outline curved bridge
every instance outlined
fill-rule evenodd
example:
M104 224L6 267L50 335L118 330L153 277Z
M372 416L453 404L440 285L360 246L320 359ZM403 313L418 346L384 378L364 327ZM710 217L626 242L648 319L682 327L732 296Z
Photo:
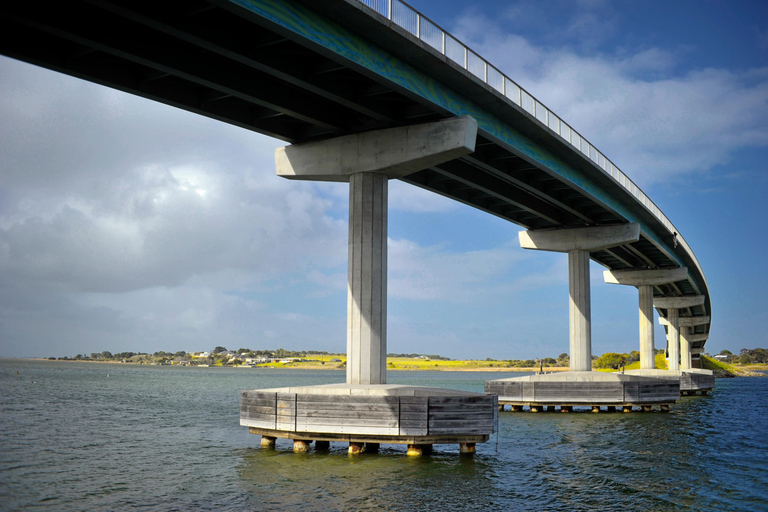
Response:
M589 258L610 269L605 280L640 288L641 315L648 316L648 303L659 310L670 332L681 330L691 353L702 352L709 332L711 305L705 276L692 250L669 220L638 187L584 137L476 53L398 0L172 0L160 2L117 0L82 0L56 3L4 2L0 10L0 53L38 65L246 128L294 144L326 141L346 136L469 116L478 122L473 152L399 177L404 181L464 203L529 229L520 236L524 247L574 252L573 247L553 248L546 234L636 224L638 236L607 246L579 246Z

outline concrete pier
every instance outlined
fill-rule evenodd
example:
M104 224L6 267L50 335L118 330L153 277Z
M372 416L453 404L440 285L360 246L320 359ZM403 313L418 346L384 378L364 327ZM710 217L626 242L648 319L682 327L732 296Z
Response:
M712 371L704 369L666 370L661 369L645 370L641 369L639 370L629 370L625 371L625 375L631 375L661 379L666 379L672 381L678 382L680 387L680 394L684 396L686 395L705 394L715 388L715 379Z
M349 443L349 454L376 451L380 443L408 444L408 454L423 453L437 443L459 443L464 454L479 442L485 442L496 429L498 403L495 396L436 388L386 385L387 328L387 237L388 181L472 153L477 135L477 122L469 117L460 117L427 124L362 133L325 141L279 148L275 155L277 174L290 179L350 182L349 201L347 356L346 384L323 386L304 386L243 391L241 397L241 425L249 427L250 432L264 436L293 439L296 452L303 450L305 439L320 442L342 441Z
M653 294L654 286L670 283L687 279L688 271L685 267L670 269L627 270L619 271L604 271L604 279L606 283L637 286L639 299L640 362L641 369L655 369L654 313Z
M659 406L671 404L680 397L679 384L634 376L601 373L592 371L589 253L639 240L639 224L634 224L615 225L545 231L526 231L518 233L522 248L568 253L569 273L570 371L547 374L485 381L485 393L498 395L500 404L509 404L514 411L516 407L528 406L531 412L559 407L562 412L570 412L574 406L587 406L598 412L603 406Z
M320 442L349 442L349 453L371 452L380 443L428 446L435 444L468 444L485 442L496 429L498 418L498 401L496 396L439 388L398 385L358 385L334 384L315 386L303 386L241 391L240 425L249 427L250 432L262 436L262 441L278 437L294 440L294 451L303 451L304 445L296 442L316 442L316 449L320 449Z
M591 371L592 362L591 355L591 308L590 291L589 252L612 247L639 240L639 224L634 224L616 225L542 231L520 231L519 238L521 247L527 249L568 253L569 273L570 371Z
M667 332L667 343L668 363L667 365L669 370L680 370L680 333L679 310L683 308L687 308L703 304L705 299L703 295L693 295L689 296L667 297L654 297L654 307L658 309L665 309L667 312L666 320Z
M601 407L643 408L650 410L654 407L668 406L680 399L680 380L668 380L636 375L598 372L559 372L551 374L526 376L506 379L489 380L485 382L485 393L498 395L498 404L510 404L512 411L518 410L527 405L532 413L546 408L560 407L561 412L570 412L575 407L588 407L598 413Z

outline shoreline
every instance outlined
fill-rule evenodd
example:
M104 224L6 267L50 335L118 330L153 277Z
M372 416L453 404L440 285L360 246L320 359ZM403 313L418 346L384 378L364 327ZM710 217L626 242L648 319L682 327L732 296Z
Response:
M464 367L458 366L448 367L439 365L434 366L412 367L388 367L386 371L432 371L455 372L536 372L540 371L540 367L516 367L496 366ZM261 369L313 370L332 371L345 371L344 367L333 366L316 364L289 363L285 365L275 366L271 364L259 365L249 367L214 365L200 367L206 368L228 368ZM14 359L43 362L82 363L123 365L156 366L171 366L197 368L199 365L165 365L134 362L79 360L72 359L62 360L57 359L53 360L46 358L22 357L20 358L0 358L1 359ZM755 372L768 372L768 364L761 365L750 365L746 367L733 367L738 373L734 376L757 377L766 376ZM569 367L544 367L544 373L568 371ZM465 364L474 364L474 360ZM455 363L462 363L459 361L451 361Z

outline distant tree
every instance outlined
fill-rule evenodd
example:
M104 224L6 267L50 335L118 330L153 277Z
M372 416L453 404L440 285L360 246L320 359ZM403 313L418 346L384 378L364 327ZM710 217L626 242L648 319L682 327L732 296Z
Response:
M731 351L727 350L722 350L720 353L720 355L726 355L730 356L734 354Z
M627 359L627 354L611 353L605 353L597 359L596 363L596 367L602 369L617 369L621 366L622 362Z
M740 364L745 365L751 364L752 360L752 359L748 353L742 353L740 357Z
M105 359L111 359L113 356L111 352L107 351L103 351L101 354L101 357Z
M221 352L225 352L228 350L224 347L222 346L218 346L214 348L211 353L214 354L223 353Z
M768 361L768 350L761 348L756 348L749 352L752 357L754 362L759 363L764 363Z
M568 353L562 353L556 358L559 360L564 360L569 358L569 357Z
M188 354L184 351L179 351L175 353L174 352L174 357L184 357Z

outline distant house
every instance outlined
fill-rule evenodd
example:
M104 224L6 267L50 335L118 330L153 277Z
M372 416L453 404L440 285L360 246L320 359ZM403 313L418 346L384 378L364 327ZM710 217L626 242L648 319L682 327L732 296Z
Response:
M341 362L341 359L336 358L332 358L331 360L330 358L330 362Z
M720 360L725 360L729 358L731 356L720 354L716 355L715 354L714 358Z

